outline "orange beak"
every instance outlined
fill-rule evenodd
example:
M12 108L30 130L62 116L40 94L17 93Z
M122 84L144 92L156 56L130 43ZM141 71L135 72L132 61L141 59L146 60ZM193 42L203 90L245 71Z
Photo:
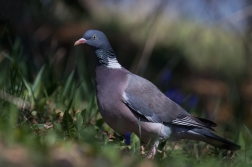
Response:
M80 44L84 44L87 40L83 38L81 38L75 42L74 45L75 46Z

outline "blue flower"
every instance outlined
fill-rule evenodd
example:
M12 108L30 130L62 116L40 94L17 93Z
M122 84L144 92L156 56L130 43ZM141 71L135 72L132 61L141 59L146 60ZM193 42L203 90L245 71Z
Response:
M125 143L126 145L130 145L131 143L131 133L130 132L126 132L125 135Z

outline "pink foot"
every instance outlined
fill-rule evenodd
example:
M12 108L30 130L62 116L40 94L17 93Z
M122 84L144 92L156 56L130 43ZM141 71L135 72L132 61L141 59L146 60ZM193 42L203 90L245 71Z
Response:
M157 140L152 147L148 154L146 158L151 159L153 159L155 155L159 144L159 140Z

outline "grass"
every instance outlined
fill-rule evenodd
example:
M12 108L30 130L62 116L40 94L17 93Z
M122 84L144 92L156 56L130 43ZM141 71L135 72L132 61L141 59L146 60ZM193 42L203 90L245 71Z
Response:
M100 116L96 102L94 89L91 85L93 84L86 71L80 63L76 62L76 68L68 75L59 80L55 79L53 69L48 63L42 66L33 81L28 81L29 75L28 70L30 70L23 60L22 44L18 40L14 42L11 52L0 51L0 55L4 57L1 62L0 93L1 97L0 102L0 166L89 166L196 166L217 166L251 166L252 162L252 147L251 149L252 138L251 129L244 125L234 131L240 131L237 142L242 146L241 150L234 153L221 150L208 146L204 143L185 140L177 142L172 142L162 143L159 149L163 151L157 155L154 160L148 160L140 156L140 143L137 137L133 133L131 136L131 141L130 145L126 145L122 137L116 134L112 135L113 132Z

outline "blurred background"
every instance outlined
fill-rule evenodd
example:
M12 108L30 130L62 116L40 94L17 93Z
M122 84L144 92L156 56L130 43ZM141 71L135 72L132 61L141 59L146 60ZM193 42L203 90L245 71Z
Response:
M121 65L133 72L151 81L156 85L170 98L182 106L190 113L216 122L221 135L238 139L240 134L241 130L247 130L252 128L252 59L252 0L193 0L189 1L179 0L137 0L56 0L0 0L0 7L0 81L2 89L6 90L13 95L18 95L9 89L7 82L9 74L8 70L10 59L15 59L22 75L30 84L34 82L42 68L44 68L42 77L43 93L37 96L37 99L54 94L58 86L65 83L74 69L73 79L85 82L85 86L78 97L81 101L74 106L79 109L86 108L89 99L93 97L94 89L94 57L91 49L86 46L73 46L74 42L80 38L89 29L97 29L103 31L107 36L114 50ZM44 102L40 104L49 104Z

